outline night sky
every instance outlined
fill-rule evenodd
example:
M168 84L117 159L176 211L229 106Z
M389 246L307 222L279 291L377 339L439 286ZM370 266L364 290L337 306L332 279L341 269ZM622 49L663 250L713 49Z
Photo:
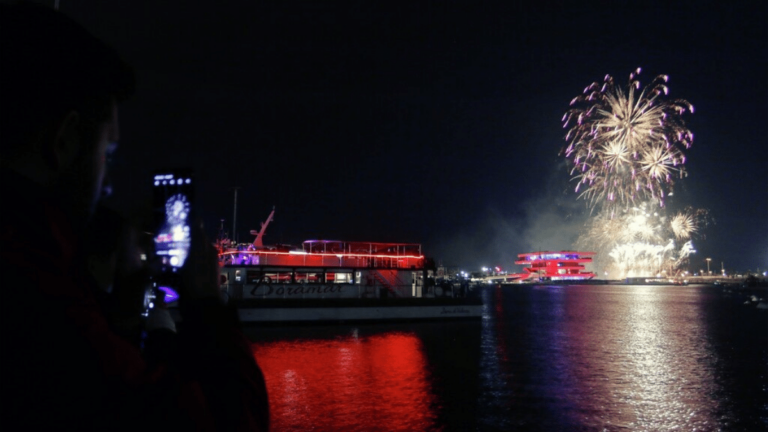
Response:
M561 119L573 97L608 73L624 84L634 68L643 67L643 85L659 74L669 74L670 97L688 99L696 108L695 114L683 116L696 141L686 153L688 177L677 182L669 208L707 208L714 221L694 243L698 252L691 260L691 271L707 267L704 258L711 257L713 269L768 270L768 5L765 1L732 2L569 2L551 6L546 2L362 2L282 2L276 6L266 2L94 1L61 0L60 9L117 49L136 70L139 85L135 96L121 107L121 144L114 173L115 193L110 204L127 213L149 201L151 171L165 166L191 166L198 172L198 208L212 237L217 233L221 218L231 233L234 187L238 186L237 236L245 242L276 205L275 221L267 231L265 243L299 244L306 239L413 242L423 244L425 253L446 265L459 265L468 270L493 265L520 271L512 262L517 254L534 250L570 249L588 213L585 202L576 199L561 150L565 142Z

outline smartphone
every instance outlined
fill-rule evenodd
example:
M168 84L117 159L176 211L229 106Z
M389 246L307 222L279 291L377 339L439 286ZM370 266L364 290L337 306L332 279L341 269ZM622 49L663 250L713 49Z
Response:
M195 209L194 202L194 194L195 180L192 170L166 170L153 173L152 181L153 189L154 239L156 266L158 270L157 280L160 285L177 288L180 272L187 262L192 242L192 218Z

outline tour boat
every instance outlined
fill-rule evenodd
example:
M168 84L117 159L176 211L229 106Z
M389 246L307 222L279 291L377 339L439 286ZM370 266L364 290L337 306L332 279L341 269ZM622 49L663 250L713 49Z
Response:
M426 260L420 244L322 240L307 240L299 247L265 246L262 241L265 229L274 216L274 209L259 232L251 231L256 237L252 244L233 246L224 241L220 242L221 289L228 301L236 305L242 322L264 323L366 321L480 318L483 304L479 298L468 296L469 285L457 283L435 286L433 270L426 268Z

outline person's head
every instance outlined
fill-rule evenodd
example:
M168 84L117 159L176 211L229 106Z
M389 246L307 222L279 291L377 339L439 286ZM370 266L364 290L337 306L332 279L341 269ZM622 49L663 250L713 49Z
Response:
M114 51L63 14L48 8L31 4L0 5L0 165L14 170L35 181L61 198L73 215L84 220L92 214L96 203L102 194L106 175L106 161L118 138L117 104L132 93L134 84L133 71Z

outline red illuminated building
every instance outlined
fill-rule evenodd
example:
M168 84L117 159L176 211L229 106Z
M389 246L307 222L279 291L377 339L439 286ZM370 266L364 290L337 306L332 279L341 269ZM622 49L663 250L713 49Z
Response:
M585 280L595 278L595 273L584 271L585 266L582 264L592 262L592 257L596 254L592 252L558 251L559 252L548 251L544 252L534 252L519 254L515 264L530 266L523 269L527 272L521 276L525 279L529 279L550 280L554 281L561 280Z

